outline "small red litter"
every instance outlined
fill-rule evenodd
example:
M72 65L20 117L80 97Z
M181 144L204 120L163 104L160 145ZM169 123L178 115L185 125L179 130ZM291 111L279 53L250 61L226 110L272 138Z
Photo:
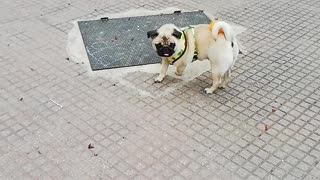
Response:
M268 131L269 130L269 126L265 124L264 127L264 131Z

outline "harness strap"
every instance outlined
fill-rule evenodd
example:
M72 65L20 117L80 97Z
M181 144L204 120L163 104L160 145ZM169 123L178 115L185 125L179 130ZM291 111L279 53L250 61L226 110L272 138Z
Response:
M167 59L169 63L170 64L172 65L173 64L183 56L187 48L187 41L186 36L184 31L182 31L183 35L182 38L185 40L184 45L184 49L179 52L176 57L171 57L167 58Z
M187 48L187 38L185 32L186 30L190 30L193 35L194 39L195 37L195 26L187 26L189 27L182 28L183 35L182 37L185 42L184 43L184 49L179 52L175 57L171 57L167 58L168 62L172 65L173 64L183 56ZM196 47L195 49L193 59L192 61L194 61L198 59L198 54L196 50Z

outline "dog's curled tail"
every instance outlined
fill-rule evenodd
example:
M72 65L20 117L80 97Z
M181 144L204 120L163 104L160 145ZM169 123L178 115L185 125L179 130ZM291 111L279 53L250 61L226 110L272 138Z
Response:
M214 39L217 39L218 35L223 33L226 40L232 42L232 30L229 24L223 21L217 21L215 22L214 23L212 29L212 34Z

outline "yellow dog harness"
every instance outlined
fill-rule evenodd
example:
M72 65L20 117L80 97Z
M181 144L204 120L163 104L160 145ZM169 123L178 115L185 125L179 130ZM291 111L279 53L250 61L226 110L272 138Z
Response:
M185 34L186 29L187 30L190 30L194 37L195 39L195 26L190 26L186 27L182 29L182 33L181 40L183 40L184 41L183 46L179 52L174 56L168 57L167 59L169 63L170 64L172 65L173 64L183 56L187 48L187 38ZM196 50L195 48L195 50L193 60L193 61L197 60L198 54Z

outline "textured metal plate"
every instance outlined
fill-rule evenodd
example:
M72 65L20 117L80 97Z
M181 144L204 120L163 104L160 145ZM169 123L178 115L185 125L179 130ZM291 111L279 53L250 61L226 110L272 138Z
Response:
M197 24L210 23L210 19L201 11L195 12L187 12L168 14L164 14L148 16L134 17L121 18L105 20L100 20L82 21L78 22L92 70L98 70L122 67L159 63L160 59L152 49L150 40L147 39L147 31L159 28L162 25L168 23L173 23L180 27Z

